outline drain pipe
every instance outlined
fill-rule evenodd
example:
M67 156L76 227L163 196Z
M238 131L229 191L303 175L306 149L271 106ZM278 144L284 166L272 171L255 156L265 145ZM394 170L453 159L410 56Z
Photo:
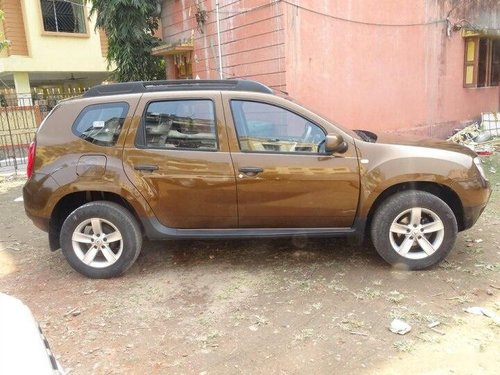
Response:
M223 76L222 65L222 59L221 38L220 26L219 9L219 0L216 0L216 22L217 30L218 50L218 54L219 72L219 76L221 80L225 78Z

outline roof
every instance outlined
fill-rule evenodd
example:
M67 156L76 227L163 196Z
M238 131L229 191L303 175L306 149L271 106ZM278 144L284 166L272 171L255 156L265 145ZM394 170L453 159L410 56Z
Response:
M94 97L112 95L139 93L169 91L188 91L211 90L247 91L273 94L272 89L256 81L246 80L231 79L227 80L173 80L151 81L141 81L121 83L105 84L92 87L82 97Z

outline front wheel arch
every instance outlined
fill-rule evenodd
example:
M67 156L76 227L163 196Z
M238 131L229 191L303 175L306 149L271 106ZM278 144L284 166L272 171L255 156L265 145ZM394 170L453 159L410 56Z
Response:
M445 202L450 207L454 214L457 222L459 232L464 230L464 212L462 203L457 193L447 186L431 182L411 181L390 186L377 196L370 209L367 216L367 221L365 231L365 235L369 234L371 228L373 216L377 210L384 201L395 194L404 191L420 191L429 193L436 196Z

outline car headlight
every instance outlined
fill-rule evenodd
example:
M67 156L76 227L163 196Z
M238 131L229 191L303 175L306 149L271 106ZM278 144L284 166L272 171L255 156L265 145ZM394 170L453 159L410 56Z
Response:
M488 180L488 178L486 176L483 168L481 159L479 157L475 157L474 160L474 164L475 164L477 168L480 173L480 174L484 180Z

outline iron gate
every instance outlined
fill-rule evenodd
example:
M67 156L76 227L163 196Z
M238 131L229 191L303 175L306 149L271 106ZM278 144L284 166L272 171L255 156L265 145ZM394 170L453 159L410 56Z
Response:
M26 164L29 145L33 140L37 129L43 119L58 102L62 99L82 94L83 90L75 90L62 93L58 91L47 92L24 94L18 94L10 90L0 92L0 171L14 172L16 174L24 168L23 164Z

